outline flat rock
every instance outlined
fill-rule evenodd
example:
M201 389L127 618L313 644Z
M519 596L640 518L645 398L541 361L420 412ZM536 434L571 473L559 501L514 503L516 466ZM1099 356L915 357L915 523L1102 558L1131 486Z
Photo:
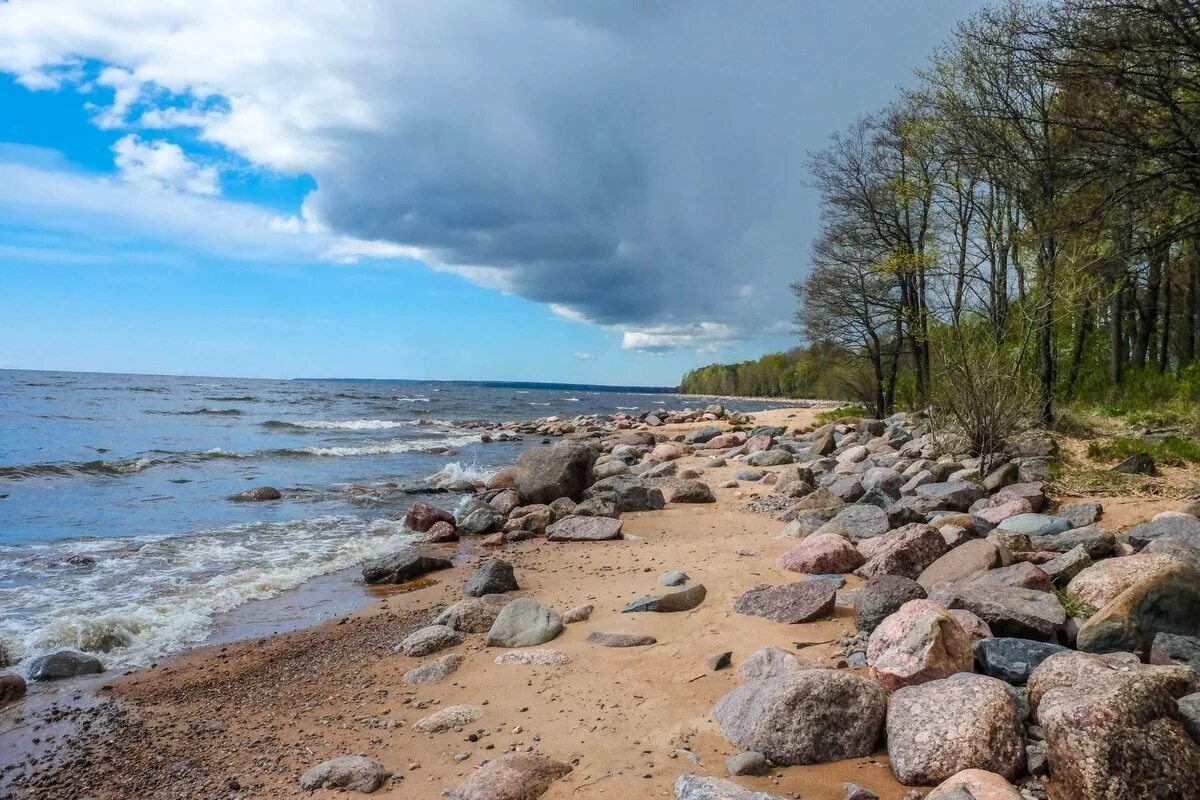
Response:
M405 673L403 677L403 683L410 685L431 684L439 682L455 672L465 660L461 654L451 653L429 661Z
M495 664L502 665L549 666L562 666L571 662L571 658L567 653L551 648L542 648L538 649L510 651L502 654L495 659Z
M855 593L854 601L856 622L859 631L869 634L887 617L911 600L926 598L926 590L911 579L902 576L885 574L873 577Z
M486 646L505 647L522 647L535 646L552 640L562 632L563 624L560 616L552 609L530 598L517 598L503 608L488 632L485 641Z
M29 681L41 682L65 679L87 674L98 674L104 671L99 659L89 654L73 650L62 650L37 657L30 664L28 670Z
M916 580L927 590L940 583L950 583L975 577L1002 565L1001 550L992 542L980 539L969 541L952 549L940 557L922 571Z
M312 790L324 788L335 789L349 789L363 793L371 793L383 786L393 773L375 760L363 756L349 755L335 758L319 763L305 772L299 780L300 787L305 790Z
M409 551L401 551L366 563L362 569L365 582L371 584L397 584L411 581L431 572L451 568L453 563L448 559Z
M439 733L469 724L479 719L483 714L483 708L478 706L464 704L451 706L438 711L415 722L412 727L413 731L419 733Z
M674 795L677 800L785 800L778 796L750 790L726 779L685 774L679 777L674 786Z
M736 671L739 677L746 681L764 680L808 669L821 668L818 664L800 657L795 653L772 645L768 645L754 652L739 665Z
M568 516L548 526L547 531L549 542L605 541L622 538L622 524L620 520L605 516Z
M982 495L981 489L975 484L963 481L957 482L935 483L924 484L915 489L915 496L930 502L934 506L933 510L942 510L965 511Z
M1043 640L1053 639L1066 623L1065 611L1055 595L1030 589L968 584L941 585L930 594L930 599L948 608L962 608L972 612L985 621L997 636Z
M1018 562L1005 567L998 567L969 579L965 583L975 587L1019 588L1051 593L1056 590L1048 574L1037 565L1026 562Z
M803 670L769 679L744 683L720 699L713 708L713 716L726 738L737 747L762 753L773 762L780 765L812 764L866 756L872 752L878 740L887 706L884 690L869 679L835 670Z
M889 692L908 686L948 677L959 672L970 672L972 664L972 641L950 612L929 600L911 600L884 620L870 636L866 656L874 678Z
M462 639L459 633L449 626L435 624L418 629L405 638L396 649L411 657L421 657L461 643Z
M657 640L653 636L640 634L604 632L594 631L587 638L587 643L606 647L617 648L646 646L656 644Z
M1135 548L1143 548L1152 541L1164 538L1178 540L1200 548L1200 519L1189 515L1160 517L1133 527L1127 531L1128 540Z
M819 534L831 533L845 535L853 541L859 541L883 535L889 530L888 518L884 510L875 505L865 504L856 504L843 507L823 526L815 532Z
M706 588L701 584L694 585L665 595L644 597L631 602L624 607L623 613L650 612L668 613L692 610L702 603L706 595Z
M1024 534L1032 537L1039 536L1048 536L1063 533L1072 528L1069 520L1049 515L1033 513L1019 514L1008 518L999 523L998 527L1003 530Z
M1055 643L1008 637L997 637L976 642L974 646L974 655L979 672L1014 685L1024 685L1034 670L1046 659L1052 655L1068 649Z
M471 598L516 591L520 588L515 578L512 565L500 559L491 559L482 566L464 585L464 593Z
M456 790L449 794L450 800L534 800L544 794L554 782L572 771L572 766L536 753L512 752L503 755L481 766Z
M1116 542L1115 535L1094 525L1070 530L1057 534L1029 537L1029 549L1063 553L1071 550L1078 546L1082 546L1091 558L1095 560L1106 557L1113 551Z
M825 581L802 581L778 586L758 585L743 593L734 604L733 609L737 613L759 616L778 622L791 624L802 623L825 617L832 613L836 599L836 590Z
M1022 722L1006 684L993 678L962 672L947 678L902 688L892 695L887 712L887 731L889 759L897 779L907 785L936 784L966 769L981 769L996 773L1012 781L1025 770L1025 742Z

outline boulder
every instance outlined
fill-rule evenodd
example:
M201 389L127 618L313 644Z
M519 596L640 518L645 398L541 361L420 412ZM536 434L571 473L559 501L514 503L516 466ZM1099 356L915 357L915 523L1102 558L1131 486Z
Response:
M459 540L458 534L454 526L444 521L439 520L432 525L419 540L421 543L430 544L437 544L455 542Z
M672 488L668 500L673 503L711 503L716 502L716 497L712 490L707 484L697 480L686 480Z
M885 693L877 684L865 678L835 670L801 670L772 678L744 683L720 699L713 708L713 716L726 738L737 747L762 753L773 762L780 765L812 764L867 756L873 751L879 736L887 706Z
M923 800L1024 800L1022 793L1008 781L1001 776L989 771L976 769L968 769L955 774L937 786Z
M605 516L567 516L547 527L548 540L552 542L607 541L622 538L622 524L620 520Z
M432 684L439 682L453 673L460 667L465 659L461 654L451 653L429 661L422 664L405 673L402 679L405 684L410 685Z
M1092 525L1099 521L1103 513L1103 506L1097 502L1085 502L1081 501L1062 505L1057 512L1058 516L1068 520L1075 529Z
M791 452L783 449L771 449L752 453L744 458L745 463L754 467L764 467L779 466L793 463L794 457Z
M1094 525L1081 528L1068 530L1059 534L1029 537L1029 549L1034 550L1064 553L1082 545L1089 556L1094 560L1107 557L1114 550L1115 538L1113 534Z
M947 677L958 672L970 671L972 664L972 640L947 610L927 600L919 599L910 601L884 620L870 636L866 656L874 678L889 692L907 686Z
M734 604L733 609L737 613L759 616L778 622L792 624L808 622L828 616L833 610L836 598L835 586L826 581L802 581L779 586L758 585L743 593Z
M750 751L736 754L725 759L726 772L732 776L761 776L769 773L772 768L770 764L762 753Z
M1168 633L1158 633L1154 638L1149 655L1149 662L1153 664L1160 664L1164 665L1175 664L1185 665L1200 672L1200 638Z
M1009 517L1001 522L997 527L1003 530L1027 535L1031 537L1048 536L1059 534L1071 529L1071 523L1066 519L1045 514L1027 513Z
M862 577L869 578L882 574L892 574L914 579L950 549L938 530L928 525L913 522L878 538L878 548L869 553L867 562L855 572Z
M906 480L901 474L894 469L883 467L871 467L862 475L862 484L865 491L877 489L894 498L900 497L900 488L905 484Z
M501 594L519 589L511 564L500 559L492 559L487 562L473 575L465 582L464 593L469 597L481 597L486 595Z
M363 793L371 793L382 787L392 775L391 771L375 760L363 756L347 755L321 762L303 773L299 781L300 788L309 791L323 788L336 789L349 789Z
M1137 548L1143 548L1151 542L1163 538L1181 541L1196 547L1200 547L1200 520L1190 515L1182 515L1175 516L1165 516L1134 526L1126 532L1130 543Z
M961 481L960 482L930 483L917 487L914 492L915 496L929 502L932 506L931 510L942 510L965 511L982 495L980 488L972 483Z
M993 495L992 502L998 504L1014 499L1023 499L1029 503L1033 512L1041 512L1048 501L1044 489L1044 485L1040 482L1013 483L1003 488Z
M403 551L369 561L363 566L362 571L365 582L371 584L399 584L414 580L430 572L447 569L453 565L449 559L435 556L430 556L411 551Z
M1026 562L1018 562L1005 567L999 567L988 571L966 581L970 585L978 587L1019 588L1051 593L1055 591L1053 583L1045 571L1036 565Z
M1114 472L1128 474L1140 474L1153 476L1157 474L1156 464L1151 456L1144 452L1138 452L1127 457L1111 469Z
M878 507L870 504L856 504L843 507L823 526L816 533L821 534L830 533L848 536L853 541L859 541L884 535L890 529L886 513Z
M780 569L809 574L848 573L862 565L865 559L859 550L842 536L830 534L808 536L800 545L781 555L777 562Z
M89 654L74 650L64 649L35 658L29 665L28 670L29 680L37 682L51 681L70 678L88 674L98 674L104 671L99 659Z
M554 782L572 771L572 766L536 753L510 752L479 767L459 788L448 795L451 800L534 800L544 794Z
M27 691L27 685L25 679L20 675L14 672L6 670L0 670L0 706L13 702L24 697Z
M907 602L927 597L924 588L911 579L902 576L884 574L873 577L855 593L854 603L856 623L860 632L871 634L883 620L895 612Z
M1061 587L1067 586L1071 580L1094 563L1083 545L1078 545L1070 550L1042 564L1041 568L1056 586Z
M940 583L950 583L978 576L994 568L1000 567L1003 561L999 548L992 542L980 539L966 542L941 556L922 571L916 580L927 590Z
M721 429L715 426L705 426L705 427L694 429L685 436L684 441L691 444L696 444L707 443L721 435Z
M640 598L629 603L622 609L623 613L655 612L664 613L687 611L695 608L703 601L706 595L706 588L701 584L696 584L678 591L659 596L652 596Z
M560 616L552 609L530 598L517 598L504 606L488 632L485 641L486 646L503 647L526 647L538 645L552 640L562 632L563 624Z
M1110 602L1132 586L1179 562L1170 555L1141 554L1105 559L1081 571L1066 587L1066 593L1076 600L1097 610Z
M1200 546L1190 544L1183 540L1171 538L1158 538L1148 543L1139 553L1147 555L1152 554L1169 555L1196 566L1200 567Z
M954 619L968 636L972 643L987 639L993 638L993 633L987 623L973 613L964 609L948 609L947 613Z
M611 501L617 513L659 510L665 506L665 500L661 490L644 482L641 478L629 475L622 475L598 481L587 490L586 495L589 499L604 498Z
M974 513L976 517L983 520L992 525L997 525L1010 518L1029 514L1032 510L1028 501L1023 498L1016 498L994 505L987 505Z
M887 712L888 753L893 771L900 782L909 785L940 783L965 769L981 769L996 773L1010 780L1019 776L1025 769L1025 742L1022 721L1007 685L991 677L962 672L950 677L900 689L892 695Z
M975 642L974 649L975 660L979 672L1015 685L1025 684L1034 670L1046 659L1052 655L1068 649L1058 644L1025 639L1006 637L998 637Z
M462 639L458 632L448 626L435 624L418 629L402 640L396 649L401 652L412 657L421 657L461 643Z
M754 652L739 665L736 671L739 677L746 681L764 680L808 669L820 668L816 662L801 657L795 653L772 645L768 645Z
M500 529L505 525L505 517L492 506L486 503L480 503L467 509L457 524L457 532L464 536L482 536Z
M455 603L445 609L434 618L433 624L446 626L463 633L484 633L489 630L502 609L511 600L501 595L486 595L478 598L470 597Z
M1147 666L1124 654L1096 655L1070 651L1049 656L1033 673L1029 681L1029 698L1045 737L1050 768L1056 789L1056 800L1191 800L1200 785L1200 750L1180 721L1177 699L1200 689L1200 676L1188 668L1177 666Z
M453 705L422 718L413 724L412 729L416 733L436 734L469 724L479 719L483 714L483 707L468 705Z
M269 486L261 486L247 489L230 496L229 500L237 502L253 502L278 500L282 499L282 494L277 488Z
M404 520L405 527L414 532L426 532L436 523L440 521L454 526L456 521L453 515L449 512L435 507L425 502L417 502L406 514Z
M553 446L530 449L522 452L515 462L514 486L527 502L547 504L561 497L568 497L578 502L593 480L592 470L596 455L593 449L579 442L562 442Z
M1124 651L1146 655L1157 633L1194 635L1200 632L1200 569L1184 562L1175 562L1133 585L1098 610L1079 628L1075 643L1079 650L1097 653Z
M930 593L930 599L948 608L962 608L972 612L985 621L997 636L1043 640L1053 639L1066 623L1065 611L1054 594L1024 588L980 585L973 581L965 584L943 584Z

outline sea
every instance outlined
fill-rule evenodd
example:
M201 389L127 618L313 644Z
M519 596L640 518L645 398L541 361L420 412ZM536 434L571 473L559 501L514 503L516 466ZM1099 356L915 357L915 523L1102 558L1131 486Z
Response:
M321 579L409 545L413 537L402 527L403 512L422 499L453 511L467 495L425 492L488 476L513 462L523 448L542 444L539 437L483 443L480 431L463 423L698 407L709 400L658 389L547 384L318 379L274 380L0 370L0 662L23 672L35 656L67 647L98 655L107 669L139 667L212 638L223 618ZM235 502L229 496L260 484L279 488L283 501ZM737 401L731 407L748 412L780 405L764 401ZM317 620L321 603L299 604Z

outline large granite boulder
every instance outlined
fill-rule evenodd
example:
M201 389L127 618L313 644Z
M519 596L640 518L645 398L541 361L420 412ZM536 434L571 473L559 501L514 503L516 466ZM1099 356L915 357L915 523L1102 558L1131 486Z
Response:
M581 499L585 490L591 485L593 478L592 468L597 454L590 446L576 442L562 442L552 446L530 449L521 453L516 460L514 481L515 487L526 502L547 504L561 497L567 497L577 501Z
M762 753L773 762L780 765L812 764L867 756L875 749L888 705L883 689L868 679L835 670L801 670L769 679L744 683L720 699L713 708L713 716L726 738L737 747Z
M777 563L780 569L799 573L816 574L848 573L862 565L865 559L860 551L844 537L832 534L811 535L799 545L781 555Z
M972 641L949 611L927 600L911 600L884 620L870 636L866 656L874 678L889 692L908 686L948 677L958 672L969 672L972 667Z
M1168 633L1158 633L1154 638L1149 655L1149 662L1153 664L1167 665L1174 664L1185 665L1200 672L1200 638L1193 636L1186 636Z
M1019 776L1025 769L1026 759L1022 720L1007 684L990 677L963 672L944 679L903 688L892 695L887 714L888 752L893 771L900 782L909 785L938 783L965 769L981 769L996 773L1010 780Z
M856 624L859 631L868 634L874 631L881 622L911 600L924 599L926 595L924 588L911 579L902 576L885 574L872 577L854 593L854 601Z
M862 577L869 578L883 574L892 574L915 579L928 567L949 550L949 546L940 532L931 526L919 523L911 523L880 537L869 552L865 553L868 557L867 562L855 572Z
M362 571L365 582L371 584L398 584L414 580L430 572L447 569L453 566L449 559L435 556L430 556L411 551L403 551L369 561L363 566Z
M1054 778L1055 800L1194 800L1200 785L1200 749L1180 721L1177 699L1200 689L1200 676L1188 667L1143 665L1128 654L1095 655L1070 651L1049 656L1032 674L1029 681L1029 699L1045 737L1050 770Z
M1126 532L1130 542L1134 547L1143 548L1152 541L1163 538L1178 540L1200 548L1200 519L1187 514L1173 515L1161 516L1131 528Z
M778 622L790 624L804 623L829 616L835 607L836 591L832 583L822 580L809 580L778 586L763 584L754 587L742 594L732 608L737 613L759 616Z
M659 510L665 507L665 500L661 489L648 484L639 477L628 475L621 475L597 481L584 493L588 499L604 499L610 501L617 513Z
M1066 593L1076 600L1095 609L1099 609L1118 597L1121 593L1138 583L1179 562L1172 556L1140 553L1136 555L1105 559L1082 571L1067 584Z
M1146 655L1157 633L1171 633L1193 636L1200 633L1200 569L1184 562L1175 562L1133 585L1097 611L1079 628L1075 644L1079 650L1097 653L1125 651Z
M323 788L336 789L350 789L363 793L372 793L384 785L393 773L375 760L363 756L347 755L321 762L303 773L299 781L300 788L310 791Z
M425 533L437 522L445 522L451 526L455 526L455 518L450 512L443 510L424 502L417 502L406 514L404 520L405 527L411 531Z
M999 547L991 541L979 539L969 541L950 550L924 569L916 579L927 591L939 583L951 583L975 577L995 568L1002 566L1003 560Z
M832 534L843 535L854 541L861 541L886 534L889 529L888 519L884 510L875 505L865 504L847 505L838 511L828 522L816 531L817 534Z
M1006 637L982 639L974 644L974 655L979 672L1015 685L1025 684L1032 673L1044 660L1052 655L1068 650L1062 645L1034 640Z
M552 609L530 598L517 598L504 606L488 632L485 641L486 646L503 647L526 647L538 645L552 640L562 632L563 624L560 615Z
M99 659L92 655L75 650L65 649L35 658L29 665L28 672L29 680L37 682L51 681L70 678L88 674L97 674L103 672L103 666Z
M582 516L572 515L559 520L546 528L548 541L556 542L608 541L622 538L622 522L618 519L606 516Z
M930 599L948 608L961 608L972 612L985 621L997 636L1046 640L1052 640L1066 623L1066 613L1054 594L1030 589L983 585L970 582L959 584L943 584L930 593Z
M963 481L958 482L930 483L919 486L915 490L915 496L927 502L929 511L943 510L966 511L977 500L983 495L980 487L975 484Z
M486 595L501 594L512 591L516 591L520 588L515 578L513 568L511 564L500 559L492 559L487 562L473 575L465 582L464 593L469 597L481 597Z

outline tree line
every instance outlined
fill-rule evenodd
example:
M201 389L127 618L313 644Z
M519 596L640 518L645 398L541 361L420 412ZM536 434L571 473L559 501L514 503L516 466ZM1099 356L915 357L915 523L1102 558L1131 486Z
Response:
M714 365L688 374L683 388L722 393L844 396L862 402L882 417L900 406L983 404L1021 410L1049 425L1067 399L1200 397L1200 10L1194 0L1063 0L1047 4L1007 0L965 19L893 103L856 121L810 157L810 174L821 197L821 219L807 277L792 286L798 301L796 324L811 347L731 366Z

